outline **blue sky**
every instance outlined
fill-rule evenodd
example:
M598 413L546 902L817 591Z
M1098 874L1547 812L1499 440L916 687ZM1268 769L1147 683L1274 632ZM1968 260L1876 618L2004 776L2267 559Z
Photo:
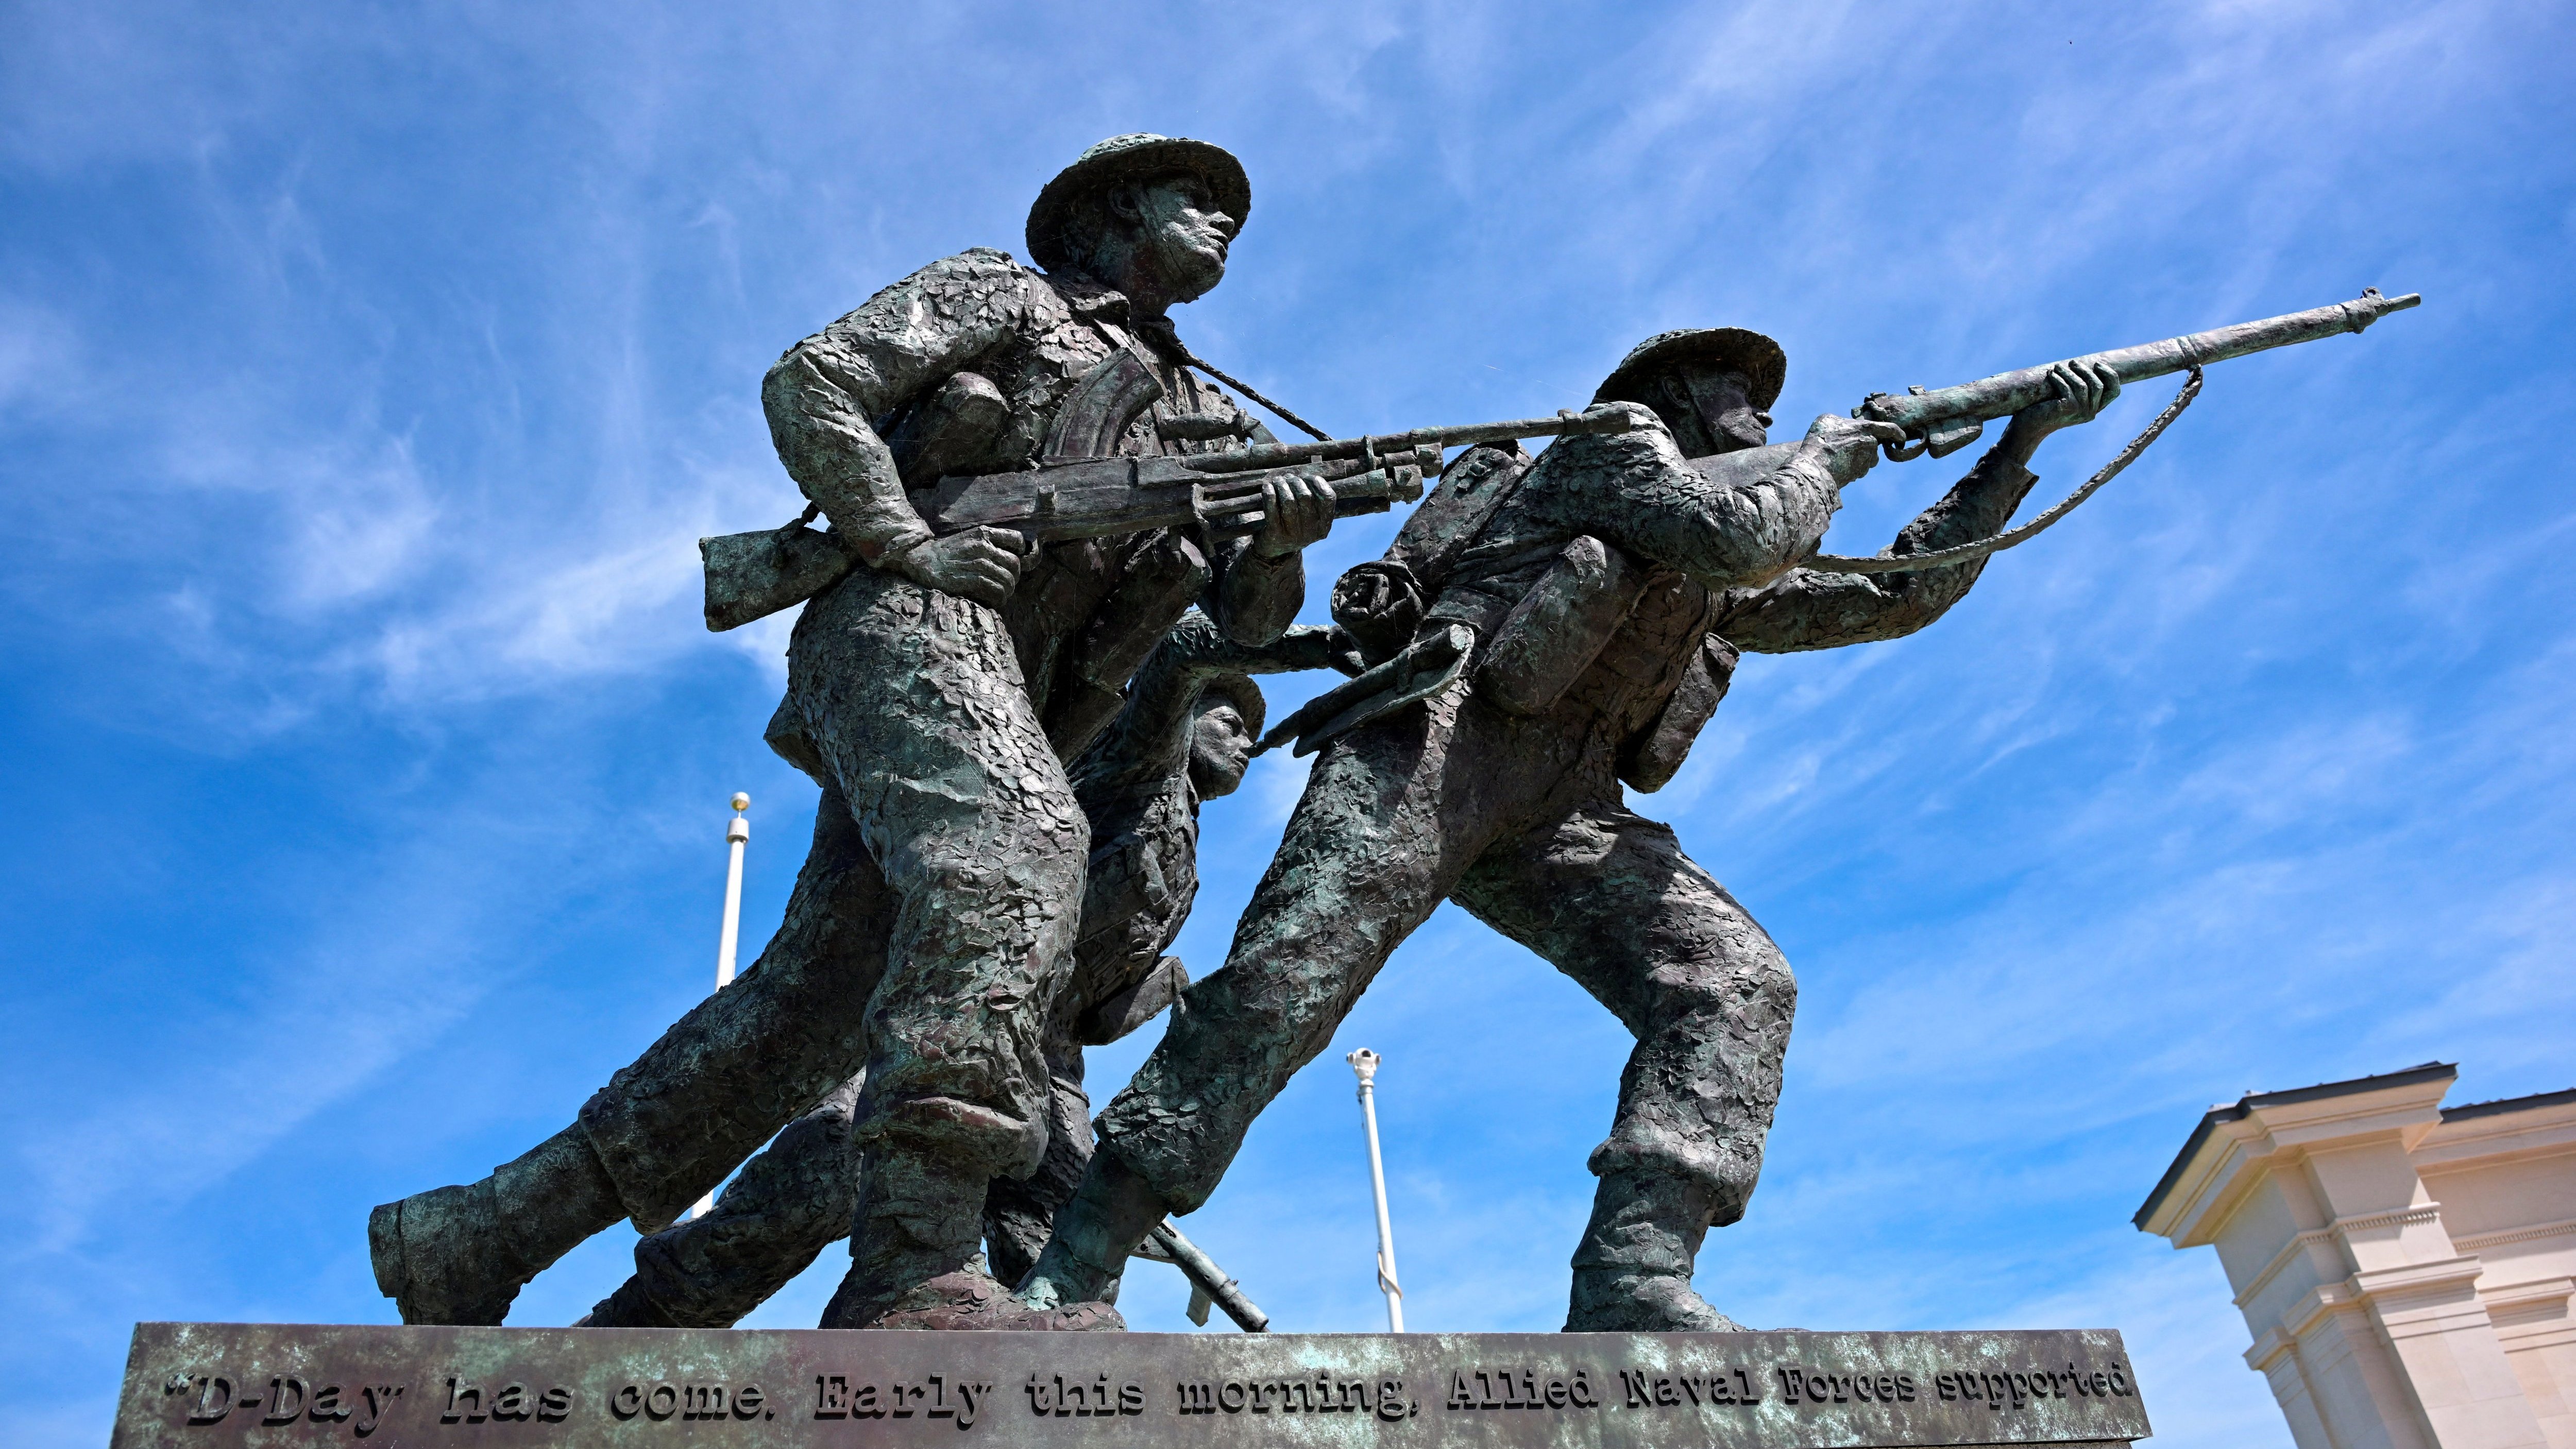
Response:
M364 1258L370 1205L482 1172L545 1135L709 984L729 792L755 797L745 937L766 938L800 857L815 792L760 745L782 676L783 621L715 637L699 625L694 539L793 514L756 402L775 354L913 267L972 244L1014 249L1034 190L1089 141L1138 128L1216 139L1245 158L1256 197L1228 282L1177 318L1195 348L1339 433L1574 407L1633 340L1672 325L1754 325L1790 352L1780 434L1860 397L2325 303L2375 285L2428 299L2368 334L2228 364L2156 451L1922 636L1884 646L1749 662L1683 776L1648 800L1784 945L1804 986L1769 1169L1746 1222L1712 1236L1699 1283L1741 1319L1813 1327L2111 1326L2127 1331L2164 1442L2286 1445L2215 1260L2137 1235L2127 1220L2208 1102L2444 1058L2466 1101L2575 1081L2575 629L2562 562L2575 546L2570 11L2520 3L1485 5L178 6L11 2L0 29L0 766L21 809L0 891L6 1162L18 1227L0 1248L0 1350L46 1397L13 1410L18 1443L97 1443L136 1319L392 1320ZM1187 1227L1288 1330L1380 1324L1349 1047L1374 1046L1409 1321L1420 1329L1553 1329L1627 1038L1569 982L1452 910L1410 942ZM1300 783L1276 756L1207 816L1207 886L1181 954L1212 969ZM1828 547L1871 553L1958 471L1921 461L1856 485ZM515 1321L567 1323L624 1274L622 1227L533 1284ZM2044 495L2078 482L2167 396L2152 385L2039 455ZM1147 1265L1125 1301L1137 1327L1184 1328L1178 1277ZM753 1322L809 1325L841 1269L829 1256ZM1309 555L1319 579L1382 549L1393 520L1368 520ZM1150 1043L1095 1055L1102 1101Z

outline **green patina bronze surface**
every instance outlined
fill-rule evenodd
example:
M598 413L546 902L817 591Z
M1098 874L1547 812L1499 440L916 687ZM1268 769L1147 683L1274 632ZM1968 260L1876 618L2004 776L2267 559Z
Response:
M621 1446L987 1446L991 1449L1222 1449L1281 1446L1491 1449L1562 1445L1623 1449L1836 1449L1840 1446L2125 1444L2151 1432L2130 1362L2117 1332L1356 1335L954 1334L851 1331L575 1330L154 1323L137 1327L112 1444L118 1449L164 1446Z

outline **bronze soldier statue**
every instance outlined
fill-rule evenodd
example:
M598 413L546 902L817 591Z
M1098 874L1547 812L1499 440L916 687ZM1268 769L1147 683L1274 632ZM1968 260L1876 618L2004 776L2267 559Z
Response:
M1568 1330L1730 1330L1690 1283L1705 1230L1740 1218L1757 1177L1794 1007L1795 981L1777 946L1726 890L1681 851L1671 829L1627 810L1620 784L1651 791L1669 780L1723 692L1739 647L1799 650L1894 636L1928 624L1967 590L1975 571L1822 577L1794 566L1815 551L1838 495L1897 429L1825 416L1796 450L1760 448L1786 364L1775 344L1753 332L1720 329L1664 334L1637 348L1602 386L1595 403L1652 407L1658 425L1626 435L1566 438L1534 462L1516 447L1476 447L1453 462L1382 562L1355 570L1336 587L1335 614L1368 670L1274 730L1323 752L1221 970L1191 987L1162 1044L1101 1118L1102 1146L1021 1295L1039 1307L1090 1296L1148 1222L1205 1201L1259 1110L1320 1050L1392 950L1446 897L1559 966L1636 1033L1609 1139L1590 1156L1597 1201L1574 1260ZM2051 428L2090 417L2118 388L2109 374L2070 370L1958 487L1905 531L1898 552L1924 551L1993 531L2030 488L2029 452Z
M865 1068L854 1116L866 1181L853 1226L854 1262L825 1326L900 1325L909 1315L969 1313L997 1326L1084 1327L1117 1321L1105 1306L1033 1313L1011 1303L973 1266L989 1182L1039 1169L1055 1113L1044 1039L1070 972L1090 837L1063 765L1115 711L1127 674L1193 602L1237 643L1266 645L1284 632L1304 597L1299 551L1330 529L1333 493L1317 479L1270 479L1259 531L1224 540L1184 527L1056 543L1023 557L1019 533L986 527L933 537L908 495L948 474L990 472L1066 455L1195 453L1269 439L1232 400L1191 374L1166 312L1217 285L1250 194L1235 158L1206 142L1132 134L1096 144L1044 188L1028 217L1027 244L1042 273L982 247L930 264L788 352L766 377L763 399L782 462L861 566L813 597L792 634L787 695L769 729L771 745L823 783L814 847L771 946L742 978L692 1011L583 1106L575 1123L483 1180L382 1205L369 1221L376 1278L409 1322L499 1323L520 1286L574 1245L622 1217L659 1232L776 1132Z
M1044 1033L1053 1094L1048 1146L1039 1170L1025 1179L993 1178L984 1206L984 1234L992 1270L1005 1283L1024 1275L1045 1243L1055 1210L1074 1192L1093 1149L1089 1100L1083 1089L1083 1047L1121 1039L1160 1013L1189 981L1179 960L1166 954L1195 900L1199 805L1237 789L1264 721L1264 699L1249 673L1325 666L1328 631L1299 627L1266 650L1248 649L1225 640L1213 622L1193 611L1140 667L1120 715L1069 769L1093 841L1072 976ZM854 1118L864 1079L855 1077L786 1129L736 1176L709 1212L645 1237L635 1248L636 1272L582 1322L587 1326L728 1327L802 1271L826 1245L848 1234L861 1192Z

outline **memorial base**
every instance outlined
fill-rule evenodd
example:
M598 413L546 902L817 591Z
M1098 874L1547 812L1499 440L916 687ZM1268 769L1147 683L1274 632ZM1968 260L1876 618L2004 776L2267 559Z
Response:
M1309 1445L1349 1449L1526 1449L1559 1444L1621 1449L1843 1449L1847 1446L2126 1444L2150 1433L2131 1364L2116 1332L1617 1334L1083 1334L478 1328L144 1323L135 1332L112 1441L113 1446L571 1446L849 1446L860 1449L1248 1449Z

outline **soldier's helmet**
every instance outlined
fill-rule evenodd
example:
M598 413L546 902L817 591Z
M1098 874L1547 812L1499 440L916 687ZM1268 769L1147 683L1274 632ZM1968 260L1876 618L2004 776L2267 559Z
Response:
M1086 252L1100 213L1085 203L1115 185L1179 174L1195 175L1208 186L1214 207L1234 220L1239 230L1249 210L1249 182L1242 165L1232 154L1210 143L1149 133L1134 133L1105 139L1088 148L1044 187L1028 214L1025 236L1029 256L1049 272L1061 270Z
M1632 349L1596 391L1594 402L1625 401L1652 404L1645 394L1645 381L1658 370L1683 361L1706 361L1741 371L1749 381L1749 401L1756 410L1767 410L1777 399L1785 380L1785 354L1777 342L1763 334L1740 328L1677 329L1654 335Z
M1248 673L1229 671L1211 676L1202 687L1198 707L1203 709L1213 702L1221 701L1234 707L1249 737L1257 741L1262 735L1266 721L1266 701L1260 688Z

